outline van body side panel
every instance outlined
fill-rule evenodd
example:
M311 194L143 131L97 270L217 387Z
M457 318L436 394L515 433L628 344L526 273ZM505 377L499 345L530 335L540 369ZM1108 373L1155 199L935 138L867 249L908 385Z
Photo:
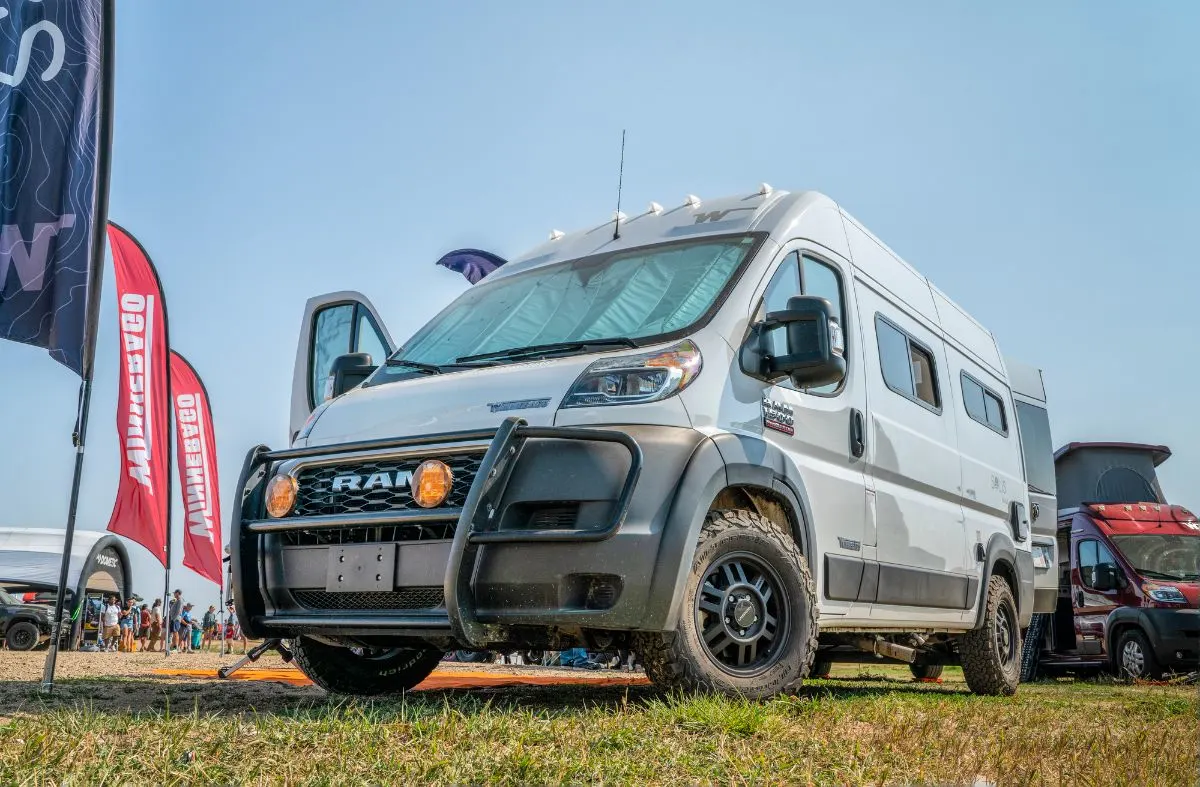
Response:
M975 568L967 562L967 546L960 501L961 471L954 421L945 415L949 386L939 329L898 301L861 270L854 281L860 321L867 336L862 343L870 409L867 419L869 474L874 487L878 563L928 572L931 581L921 590L931 602L943 603L945 595L941 585L943 575L958 575L963 586L964 602L955 612L931 604L915 603L909 572L880 570L876 601L871 610L872 620L963 622L966 584ZM941 402L940 410L890 389L883 376L878 331L880 315L932 352ZM926 302L932 304L928 289L924 288ZM932 608L917 612L920 605Z

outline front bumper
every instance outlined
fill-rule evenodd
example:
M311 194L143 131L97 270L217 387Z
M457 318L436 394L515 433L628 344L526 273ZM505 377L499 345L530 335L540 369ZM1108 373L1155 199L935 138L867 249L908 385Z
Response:
M1169 668L1194 667L1200 664L1200 609L1145 609L1141 611L1146 619L1146 629L1156 658L1161 665Z
M497 431L467 432L273 452L261 446L249 453L240 484L243 504L231 538L234 599L251 635L289 637L306 634L348 638L409 638L475 648L527 639L522 629L634 629L658 627L665 617L662 592L654 593L656 573L673 577L674 566L659 572L661 537L679 480L698 445L707 438L690 429L645 426L599 429L529 427L517 419L507 419ZM375 456L398 452L434 453L448 449L482 451L482 460L460 508L264 519L261 490L276 468L295 462L335 456ZM337 559L383 567L373 590L365 595L335 592L331 567ZM293 533L346 533L348 528L385 534L342 555L340 543L298 543ZM543 527L520 526L524 513L549 504L578 506L575 521ZM402 528L427 526L453 524L453 538L395 540ZM387 609L369 609L380 598Z

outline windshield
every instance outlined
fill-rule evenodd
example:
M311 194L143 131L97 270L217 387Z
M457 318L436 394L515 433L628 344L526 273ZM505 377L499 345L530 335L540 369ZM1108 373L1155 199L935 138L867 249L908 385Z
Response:
M1139 574L1148 579L1153 579L1194 581L1200 578L1200 536L1190 536L1171 534L1141 534L1135 535L1112 536L1112 540Z
M551 265L476 285L459 297L414 335L367 383L376 385L414 372L414 368L399 363L399 359L424 365L450 368L463 359L520 348L620 340L631 346L680 334L708 316L758 242L758 236L722 236L652 246L599 255ZM557 347L554 352L586 351L586 347ZM503 357L490 359L489 363L505 362Z
M11 594L4 590L0 590L0 603L7 605L13 605L22 604L23 602Z

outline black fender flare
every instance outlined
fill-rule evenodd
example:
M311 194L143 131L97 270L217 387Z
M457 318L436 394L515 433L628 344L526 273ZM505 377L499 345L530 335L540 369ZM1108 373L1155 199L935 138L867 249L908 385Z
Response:
M248 451L236 487L236 498L231 519L229 539L230 553L230 591L240 626L248 638L261 639L269 637L268 631L255 625L255 618L266 614L266 602L261 591L261 536L242 531L242 520L260 518L265 468L260 457L271 449L264 445L256 445ZM252 481L252 474L258 474Z
M1118 656L1115 651L1117 637L1119 633L1130 628L1137 628L1149 639L1151 648L1157 650L1160 639L1158 631L1150 618L1142 609L1135 607L1118 607L1112 611L1106 619L1105 628L1105 651L1111 663L1116 664Z
M819 567L813 562L810 547L815 541L811 528L812 518L803 484L796 474L788 472L788 464L782 450L762 439L747 435L724 433L705 439L697 446L680 480L665 523L656 562L655 574L643 627L648 630L669 631L675 629L684 592L705 518L713 502L724 489L734 486L753 486L772 493L783 500L792 521L792 534L809 560L815 581Z
M1021 628L1027 627L1032 618L1034 583L1032 559L1031 553L1019 551L1008 533L997 532L992 534L984 551L982 576L975 602L976 617L974 628L983 628L986 609L987 587L997 564L1003 561L1009 566L1015 580L1014 599L1017 603L1018 621Z

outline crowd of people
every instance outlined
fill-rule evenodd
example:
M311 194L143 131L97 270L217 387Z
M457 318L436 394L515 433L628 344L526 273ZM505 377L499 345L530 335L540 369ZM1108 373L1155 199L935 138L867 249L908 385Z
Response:
M233 600L227 601L224 621L220 621L216 605L210 605L203 614L198 614L193 603L183 601L182 590L176 589L169 600L167 611L163 614L162 599L155 599L152 604L141 603L135 598L126 599L122 604L115 595L104 599L101 604L97 646L100 651L145 652L161 651L169 647L172 652L188 653L211 650L214 644L227 643L231 653L235 643L240 642L243 654L247 649L247 640L238 621Z

